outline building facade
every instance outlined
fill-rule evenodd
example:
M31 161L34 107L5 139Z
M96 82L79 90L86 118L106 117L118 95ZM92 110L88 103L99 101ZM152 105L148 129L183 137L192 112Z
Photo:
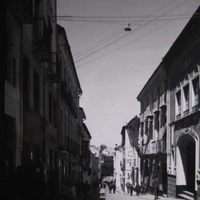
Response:
M92 170L91 167L91 157L90 144L91 136L89 131L87 127L84 122L83 127L83 131L82 148L82 168L83 178L83 182L89 181L87 182L90 183L92 182L91 177Z
M154 177L158 177L160 182L159 189L162 193L167 194L167 164L166 160L167 156L167 135L166 131L167 127L167 74L162 64L160 64L143 88L139 94L137 98L141 106L139 138L139 143L141 162L141 184L146 192L152 190Z
M130 143L132 148L133 148L133 155L132 170L131 177L134 188L138 183L140 186L141 180L141 174L140 170L141 168L140 164L141 160L140 159L140 155L138 143L139 132L140 120L138 116L136 116L132 119L131 119L127 125L127 129Z
M120 164L122 161L122 152L121 145L116 146L118 145L115 146L114 161L114 175L116 182L116 189L117 191L121 191L122 190L123 182L123 178Z
M168 144L167 148L169 153L167 161L168 165L167 169L168 175L168 196L183 197L183 195L189 195L194 199L199 199L200 193L200 164L199 154L200 150L199 139L200 124L199 109L199 75L200 59L199 55L200 49L200 19L197 17L200 13L200 9L199 7L167 53L163 60L163 63L168 74L169 96L169 101L170 109L168 112L168 120L169 124L168 135Z
M123 126L121 131L122 141L121 145L122 155L122 160L120 164L121 165L122 177L122 190L127 193L128 192L126 186L126 185L128 181L131 185L133 183L132 180L132 175L133 157L133 149L130 142L128 128L127 126Z
M50 199L56 194L62 192L62 187L67 181L74 182L79 182L83 180L84 163L90 158L89 149L91 136L84 122L85 116L83 109L79 107L79 102L82 91L76 71L70 47L65 30L65 29L57 24L57 20L56 0L12 1L7 1L6 27L7 43L6 53L7 57L7 63L5 67L5 77L3 96L5 97L4 114L5 118L3 118L5 130L2 130L1 141L2 152L1 162L9 163L8 167L14 170L20 166L29 165L34 166L35 169L42 166L45 168L47 194ZM88 149L85 147L87 143Z

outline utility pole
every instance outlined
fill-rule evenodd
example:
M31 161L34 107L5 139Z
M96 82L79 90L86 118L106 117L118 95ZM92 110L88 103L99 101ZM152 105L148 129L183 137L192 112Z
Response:
M3 1L0 1L0 22L1 26L0 37L1 50L0 57L1 62L0 67L0 158L3 159L4 155L4 142L5 132L4 121L5 103L5 82L7 63L7 39L6 35L7 31L7 0Z

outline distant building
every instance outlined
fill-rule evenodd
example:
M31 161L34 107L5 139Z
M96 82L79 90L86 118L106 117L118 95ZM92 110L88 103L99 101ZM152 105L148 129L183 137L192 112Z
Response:
M100 161L101 163L101 178L105 177L106 176L114 176L114 159L113 161L114 155L114 149L110 148L106 149L104 149L101 153L101 157L100 155L101 159Z
M99 148L93 145L90 146L91 156L91 167L90 167L92 171L91 174L91 181L93 182L99 179L98 175L100 170L99 167Z
M120 164L122 160L122 152L121 145L116 146L118 145L115 146L114 161L114 175L116 182L116 188L119 192L122 188L123 181L121 168Z
M127 129L130 143L132 148L133 148L133 157L131 178L132 180L133 186L136 186L136 184L141 184L141 174L140 170L141 168L140 163L141 165L140 161L141 163L140 155L141 157L140 150L138 144L139 133L140 119L136 115L133 119L131 119L127 125Z
M122 173L122 190L127 193L126 182L132 183L132 177L131 179L132 174L133 158L133 149L130 142L129 137L128 129L127 126L123 126L121 131L122 141L121 147L122 153L121 169Z

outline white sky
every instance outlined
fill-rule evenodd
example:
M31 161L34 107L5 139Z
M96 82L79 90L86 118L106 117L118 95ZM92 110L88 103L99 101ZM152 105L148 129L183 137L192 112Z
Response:
M99 146L103 143L109 147L113 147L117 144L121 144L121 132L122 126L126 125L131 119L140 113L140 105L136 98L141 90L161 61L192 15L200 4L200 0L57 0L57 7L58 11L57 15L62 17L58 18L58 23L65 28L74 59L77 72L83 93L80 100L81 107L83 107L87 118L85 122L92 137L91 144ZM131 33L123 31L129 22L132 29ZM80 16L72 21L66 16ZM86 22L85 19L92 20ZM101 23L96 21L101 19Z

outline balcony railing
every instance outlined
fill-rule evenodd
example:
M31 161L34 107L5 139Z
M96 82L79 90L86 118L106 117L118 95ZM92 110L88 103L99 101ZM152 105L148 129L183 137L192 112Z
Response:
M31 0L8 0L7 6L8 4L8 10L9 8L12 14L13 14L17 21L18 21L23 24L29 24L33 23L33 5Z
M192 107L192 112L194 112L198 111L199 107L199 104L196 105Z

